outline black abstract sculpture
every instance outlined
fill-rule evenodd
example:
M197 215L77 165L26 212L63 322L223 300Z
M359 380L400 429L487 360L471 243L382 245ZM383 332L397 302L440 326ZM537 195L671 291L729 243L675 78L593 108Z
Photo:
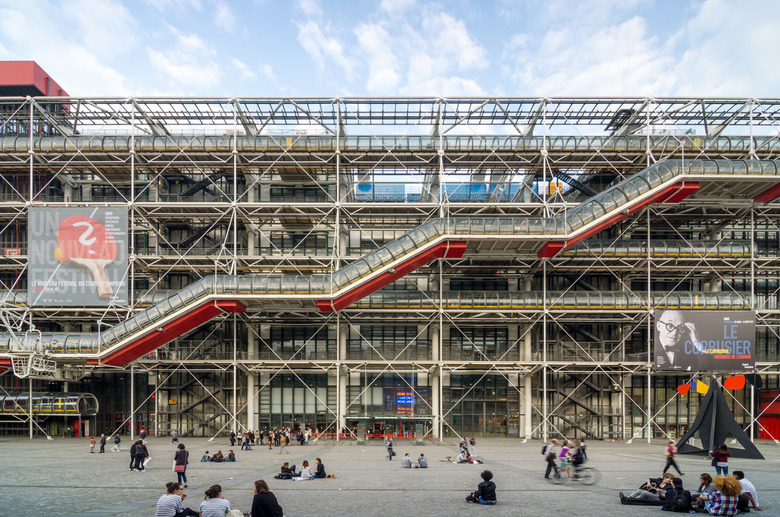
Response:
M720 389L711 388L704 399L694 422L677 444L678 453L683 454L708 453L725 442L729 433L742 445L743 449L729 449L733 457L756 459L764 459L763 455L758 450L747 435L737 423L732 414ZM702 444L702 449L686 443L692 437L696 431L699 431Z

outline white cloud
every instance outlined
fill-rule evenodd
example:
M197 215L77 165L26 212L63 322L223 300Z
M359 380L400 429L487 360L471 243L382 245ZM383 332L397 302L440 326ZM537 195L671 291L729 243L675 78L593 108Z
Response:
M439 59L443 59L456 64L457 68L462 70L470 68L484 68L488 66L485 50L476 41L466 28L465 23L444 12L438 12L423 18L422 33L431 35L429 42L431 52Z
M380 6L382 10L393 14L400 13L407 10L416 4L416 0L382 0Z
M71 95L124 96L133 91L132 81L105 62L105 57L123 49L106 41L106 35L101 24L112 21L112 14L102 9L96 9L93 25L83 23L83 18L78 17L74 20L69 12L69 4L27 3L17 8L16 4L8 3L11 7L0 8L0 33L3 39L3 50L0 55L3 59L16 60L34 60L51 75L58 84ZM63 24L63 20L72 20L79 28L80 37L73 37L73 24ZM127 20L117 27L118 34L123 34L126 27L133 24L132 20ZM103 44L107 46L103 49L96 48Z
M74 22L68 36L73 40L81 40L85 48L96 55L104 57L124 53L136 46L136 36L139 32L138 26L130 12L119 2L112 0L72 0L63 4L63 11L66 17Z
M200 0L145 0L147 4L152 6L161 11L168 11L170 10L179 12L191 9L198 11L202 10L202 4Z
M315 18L323 16L323 11L319 4L318 0L298 0L298 7L303 11L305 16L311 18Z
M221 2L216 6L215 21L214 19L216 25L228 31L232 31L234 28L237 20L227 3Z
M233 66L239 71L241 79L244 80L255 79L256 75L249 67L237 58L231 58L230 61Z
M299 26L298 41L304 49L313 59L319 71L324 71L331 62L340 68L345 74L347 79L351 81L353 64L349 58L345 55L344 46L341 41L332 35L326 35L326 32L332 32L327 25L324 32L319 24L313 21L309 21Z
M262 73L266 78L275 82L277 81L277 78L271 65L267 64L263 64L260 66L260 70Z
M620 24L607 24L601 27L582 27L575 23L561 25L547 31L538 40L526 34L516 34L505 46L503 58L505 74L513 81L516 89L514 94L531 95L593 95L597 96L620 95L640 96L647 95L667 95L672 89L677 78L670 71L673 62L664 51L664 47L648 34L644 18L634 17Z
M169 28L177 39L173 48L162 51L147 46L147 52L153 68L162 76L168 78L173 85L195 90L212 88L218 84L222 75L222 71L214 59L216 52L195 34L185 35L173 28Z
M355 30L359 46L363 53L368 67L368 75L366 83L366 88L370 94L394 93L401 78L399 73L397 60L391 48L389 35L383 26L378 24L366 23L357 26Z
M722 0L707 0L701 4L697 12L675 36L675 40L684 51L673 71L680 79L674 93L678 95L735 96L776 96L780 85L780 70L771 64L776 61L776 50L780 45L780 3L773 1L752 2L749 9L740 8Z

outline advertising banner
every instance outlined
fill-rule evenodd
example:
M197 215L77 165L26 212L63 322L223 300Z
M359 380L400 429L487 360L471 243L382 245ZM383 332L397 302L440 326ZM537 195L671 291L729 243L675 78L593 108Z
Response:
M654 316L655 323L654 362L657 370L706 371L755 369L755 314L751 311L708 311L656 310Z
M28 304L32 306L102 306L127 303L128 237L128 212L126 208L101 207L97 208L59 208L31 207L28 216Z

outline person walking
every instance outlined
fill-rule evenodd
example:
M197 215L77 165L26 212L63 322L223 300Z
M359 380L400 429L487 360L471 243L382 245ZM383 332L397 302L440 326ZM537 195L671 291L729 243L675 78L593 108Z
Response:
M96 444L96 441L93 435L90 438L90 453L94 453L94 449Z
M113 449L112 447L112 452L120 452L121 444L121 439L118 434L115 434L113 439L114 445Z
M178 449L174 457L174 470L177 474L178 482L183 484L183 487L187 487L186 467L188 463L189 453L186 449L184 444L179 444Z
M550 443L544 448L543 453L547 466L545 474L545 479L550 479L550 474L554 473L556 477L559 477L559 474L557 470L557 465L555 461L556 456L556 452L555 448L558 443L558 439L552 439Z
M172 437L171 444L177 443L179 442L178 438L178 434L176 430L173 430L172 433Z
M386 446L388 453L388 461L391 461L393 457L395 454L393 448L393 440L392 436L389 436L388 439Z
M134 442L131 446L129 451L130 457L129 470L131 471L135 470L135 455L138 443L139 442Z
M148 450L142 440L139 439L135 444L135 450L134 457L135 463L134 468L138 471L145 471L145 461L148 456Z
M101 433L101 436L99 444L100 444L100 448L99 453L103 453L105 452L106 438L104 433Z
M685 475L680 470L674 459L677 453L677 449L674 442L670 441L667 446L665 452L666 460L666 464L664 469L662 473L666 473L669 468L673 466L677 471L680 476Z
M290 445L290 439L289 435L286 431L285 433L283 433L280 439L280 449L279 453L280 455L284 452L289 455L289 451L285 449Z
M235 446L236 439L236 435L235 431L231 430L229 437L230 442L231 446Z

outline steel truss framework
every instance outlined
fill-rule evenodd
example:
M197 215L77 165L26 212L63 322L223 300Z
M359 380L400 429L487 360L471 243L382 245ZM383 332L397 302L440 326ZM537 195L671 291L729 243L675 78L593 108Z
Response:
M25 336L41 331L78 332L106 329L207 275L330 274L430 220L457 216L532 217L558 215L653 164L667 159L774 160L780 158L779 99L637 98L354 98L186 99L0 99L0 211L2 323L6 332ZM780 204L746 198L739 183L722 182L700 190L681 203L652 205L561 254L540 258L537 246L488 237L470 240L463 258L442 258L336 313L323 313L309 300L281 298L252 301L244 314L226 314L122 368L65 360L44 378L88 386L96 376L131 374L126 398L100 408L129 422L138 420L160 432L175 428L190 434L213 435L227 430L309 423L328 433L343 429L360 417L427 416L432 435L498 433L523 438L552 435L627 439L679 432L695 416L698 400L682 401L674 388L692 377L653 371L651 313L678 295L680 308L750 308L758 313L758 369L767 387L777 387L780 358L778 245ZM31 206L125 206L130 215L129 305L99 308L31 307L26 304L27 212ZM753 392L731 397L739 421L754 428L759 416ZM412 407L401 407L389 398L410 393ZM5 387L21 388L9 369L4 374ZM606 303L606 294L627 303Z

